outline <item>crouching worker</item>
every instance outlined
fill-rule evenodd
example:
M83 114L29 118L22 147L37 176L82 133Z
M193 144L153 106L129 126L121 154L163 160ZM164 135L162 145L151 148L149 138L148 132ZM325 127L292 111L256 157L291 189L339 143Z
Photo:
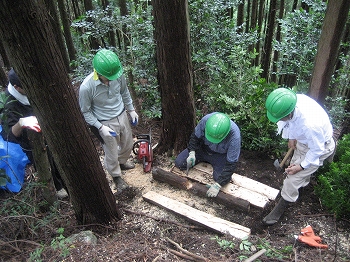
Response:
M179 154L175 161L175 166L182 170L187 170L200 162L206 162L212 165L213 169L213 178L215 183L211 184L206 194L209 197L217 197L221 187L229 183L232 175L236 167L239 158L241 146L241 140L240 131L237 125L224 113L214 112L203 117L195 128L190 138L188 147Z
M282 132L282 137L288 139L288 147L294 149L294 151L290 164L285 170L286 177L284 180L280 199L274 208L262 221L267 225L273 225L279 220L289 203L296 202L299 196L299 189L308 185L312 174L317 171L326 159L332 155L335 149L335 142L333 138L333 129L329 117L325 111L314 99L302 94L295 94L292 90L285 88L278 88L268 95L265 105L267 110L267 116L270 121L277 123L279 132Z
M27 130L28 128L37 132L42 132L36 118L33 114L33 109L29 103L28 98L15 71L11 69L8 74L9 82L7 90L5 92L6 100L3 111L4 117L2 125L3 127L1 134L4 140L18 144L19 144L31 163L35 166L35 163L32 151L32 146L28 137ZM59 172L49 149L47 147L47 154L56 191L57 197L62 199L68 196L64 183Z

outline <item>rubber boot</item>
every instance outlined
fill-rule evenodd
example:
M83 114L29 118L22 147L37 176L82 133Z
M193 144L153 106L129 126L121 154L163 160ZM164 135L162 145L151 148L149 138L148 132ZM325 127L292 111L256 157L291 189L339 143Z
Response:
M119 192L129 187L127 183L126 185L126 182L119 176L117 177L113 177L113 182L115 183L117 191Z
M266 225L272 225L276 223L280 218L288 206L290 202L287 201L282 198L281 197L277 204L269 214L263 219L263 223Z

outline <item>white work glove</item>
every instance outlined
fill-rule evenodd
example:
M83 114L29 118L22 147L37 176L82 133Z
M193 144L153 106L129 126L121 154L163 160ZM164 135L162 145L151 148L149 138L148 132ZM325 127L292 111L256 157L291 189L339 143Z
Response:
M139 116L138 115L135 110L131 111L128 112L131 118L131 123L134 127L135 126L137 125Z
M109 126L102 125L100 129L99 130L100 133L102 137L107 137L109 136L116 137L116 135L117 135L115 131L108 127Z
M39 125L36 117L34 116L28 116L30 117L20 118L18 122L21 127L33 130L37 132L41 132L41 129Z
M196 159L195 155L195 151L191 151L190 150L189 155L187 159L187 167L193 167L195 164Z
M207 185L208 188L209 186L209 188L206 194L208 198L209 197L216 197L218 194L221 188L220 184L218 184L217 182L211 185Z

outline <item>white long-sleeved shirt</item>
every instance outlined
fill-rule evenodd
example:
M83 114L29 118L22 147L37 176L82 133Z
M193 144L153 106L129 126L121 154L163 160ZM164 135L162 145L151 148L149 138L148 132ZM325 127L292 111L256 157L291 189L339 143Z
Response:
M332 139L333 133L333 128L328 115L324 109L313 99L304 94L297 94L297 101L293 116L291 120L285 122L285 125L279 121L278 126L284 126L283 133L283 138L295 139L299 142L308 146L309 150L306 154L305 158L301 163L301 167L308 168L311 164L320 166L319 158L324 152L326 143Z
M85 78L80 87L79 94L79 104L82 112L87 123L99 129L102 125L99 120L110 120L120 115L123 111L125 109L129 111L134 111L133 102L128 89L124 75L117 79L109 82L109 86L104 84L99 80L93 80L93 72Z

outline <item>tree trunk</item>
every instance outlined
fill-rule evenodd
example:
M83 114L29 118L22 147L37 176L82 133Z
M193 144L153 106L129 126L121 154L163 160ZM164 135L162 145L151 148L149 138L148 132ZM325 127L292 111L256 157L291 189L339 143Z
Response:
M271 76L271 81L276 82L277 82L277 74L276 74L278 69L277 66L277 62L279 57L279 53L276 49L274 52L273 61L273 73ZM280 0L279 14L278 18L281 19L283 18L284 14L285 5L284 4L284 0ZM278 41L278 43L281 39L281 30L280 23L278 23L276 33L276 41Z
M238 32L239 33L243 32L243 28L240 27L243 26L244 20L244 1L243 1L238 5L237 18L237 27L239 27Z
M49 0L45 0L46 5L48 8L52 24L55 32L56 40L60 48L64 61L65 67L66 65L67 70L70 70L70 62L69 60L65 42L63 36L61 29L60 20L57 11L56 1Z
M262 28L263 20L265 5L265 0L259 0L258 21L257 19L258 24L257 33L258 40L255 46L256 52L260 55L256 56L254 64L256 66L260 64L262 53L260 50L260 40Z
M347 19L350 5L350 1L346 0L330 0L328 3L321 34L316 55L314 69L311 78L311 82L308 93L312 97L322 105L323 105L327 96L329 84L335 67L341 40Z
M156 181L164 182L183 190L188 190L194 194L202 197L206 197L206 193L208 190L207 186L197 182L193 182L186 178L164 170L160 168L156 168L152 170L152 175L153 179L158 180ZM250 212L250 205L249 201L227 194L223 192L219 192L219 194L214 198L211 199L218 204L221 204L229 208L235 208L245 212Z
M66 44L70 60L71 61L76 60L76 51L73 42L70 30L70 24L71 24L67 15L66 9L63 0L57 0L62 24L63 28L64 35L66 42Z
M28 129L28 137L30 141L31 145L33 149L32 154L33 152L33 158L35 163L35 167L38 173L39 182L45 185L42 189L42 193L45 200L47 201L48 205L46 208L53 207L54 203L57 199L56 195L56 191L53 180L53 177L50 171L50 163L48 157L46 146L42 134Z
M251 0L247 0L246 17L245 22L246 20L245 31L247 33L248 33L250 28L250 18L251 4Z
M266 36L263 49L264 49L264 53L262 59L262 64L263 70L262 77L266 79L268 82L268 80L270 73L270 66L272 51L272 44L275 27L276 8L277 0L272 0L270 1L269 12L268 21L268 25L266 29Z
M152 1L154 9L155 31L156 51L158 70L158 82L160 87L162 100L162 115L163 125L158 148L156 149L159 153L163 153L173 149L175 154L186 148L191 134L195 126L195 113L193 93L192 74L192 68L190 50L189 21L187 1L154 0Z
M115 201L97 152L79 107L78 102L63 62L62 55L57 45L45 4L42 0L18 0L14 1L0 1L0 30L10 61L20 78L27 95L37 117L44 136L52 153L61 175L70 193L70 199L78 222L87 224L94 223L107 223L120 218Z

